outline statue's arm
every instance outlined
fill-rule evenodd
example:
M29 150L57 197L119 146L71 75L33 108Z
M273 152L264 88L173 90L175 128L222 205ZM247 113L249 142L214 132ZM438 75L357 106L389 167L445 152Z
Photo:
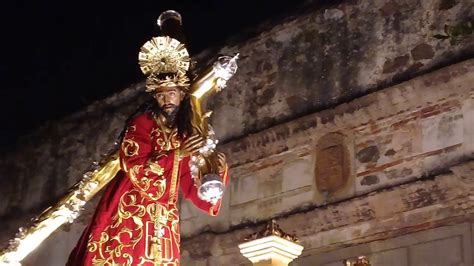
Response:
M198 189L191 174L189 167L189 156L183 159L181 166L180 186L183 193L184 197L192 202L198 208L212 216L216 216L219 212L222 202L222 198L218 200L214 206L210 203L199 198L197 193ZM220 171L219 175L221 176L223 183L227 186L229 182L229 176L227 163L223 160L221 162L219 167Z

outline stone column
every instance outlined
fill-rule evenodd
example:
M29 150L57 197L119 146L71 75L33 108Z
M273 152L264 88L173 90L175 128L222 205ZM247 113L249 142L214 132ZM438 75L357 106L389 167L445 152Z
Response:
M249 241L239 244L240 252L252 262L256 266L286 266L301 254L303 249L298 240L295 236L284 233L275 222L273 219L265 228L263 231L253 234L245 239Z

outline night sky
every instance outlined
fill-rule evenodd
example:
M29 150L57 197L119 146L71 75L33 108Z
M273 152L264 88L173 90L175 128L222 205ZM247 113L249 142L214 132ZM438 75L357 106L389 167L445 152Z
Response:
M115 1L111 2L101 1L27 1L15 0L0 4L1 52L0 70L1 112L0 142L2 149L14 148L19 137L32 131L46 121L60 118L79 110L94 101L102 99L125 88L129 85L144 79L137 65L137 57L140 46L159 32L155 22L161 12L170 9L180 12L183 18L183 25L191 55L197 53L208 47L221 47L230 36L252 34L252 29L261 23L279 19L286 16L293 10L300 8L303 0L280 1L272 0L245 0L233 1L217 0L199 1L195 0L181 1Z

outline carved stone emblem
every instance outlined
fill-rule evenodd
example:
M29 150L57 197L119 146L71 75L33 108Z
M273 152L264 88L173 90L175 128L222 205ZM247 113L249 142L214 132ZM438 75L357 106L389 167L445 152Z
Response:
M327 194L332 194L344 187L348 180L349 176L350 164L348 151L344 141L344 136L339 133L330 133L321 137L318 142L316 150L316 155L315 176L317 188L319 192Z

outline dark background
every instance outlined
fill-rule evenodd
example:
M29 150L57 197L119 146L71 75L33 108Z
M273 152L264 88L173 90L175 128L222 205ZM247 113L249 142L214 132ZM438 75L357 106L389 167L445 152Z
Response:
M11 1L0 4L0 28L2 33L0 55L1 116L0 139L1 151L14 148L20 136L28 134L47 120L57 119L76 111L96 100L100 100L115 92L121 91L129 85L144 79L137 65L138 50L147 40L159 33L156 20L160 13L169 9L173 9L181 13L189 50L193 55L209 47L222 46L231 36L250 37L255 33L255 27L262 23L277 20L287 16L293 11L302 8L303 0L280 1L274 0L247 0L233 1L217 0L199 1L195 0L181 1L138 1L114 2L98 1L94 2L80 1L41 1Z

